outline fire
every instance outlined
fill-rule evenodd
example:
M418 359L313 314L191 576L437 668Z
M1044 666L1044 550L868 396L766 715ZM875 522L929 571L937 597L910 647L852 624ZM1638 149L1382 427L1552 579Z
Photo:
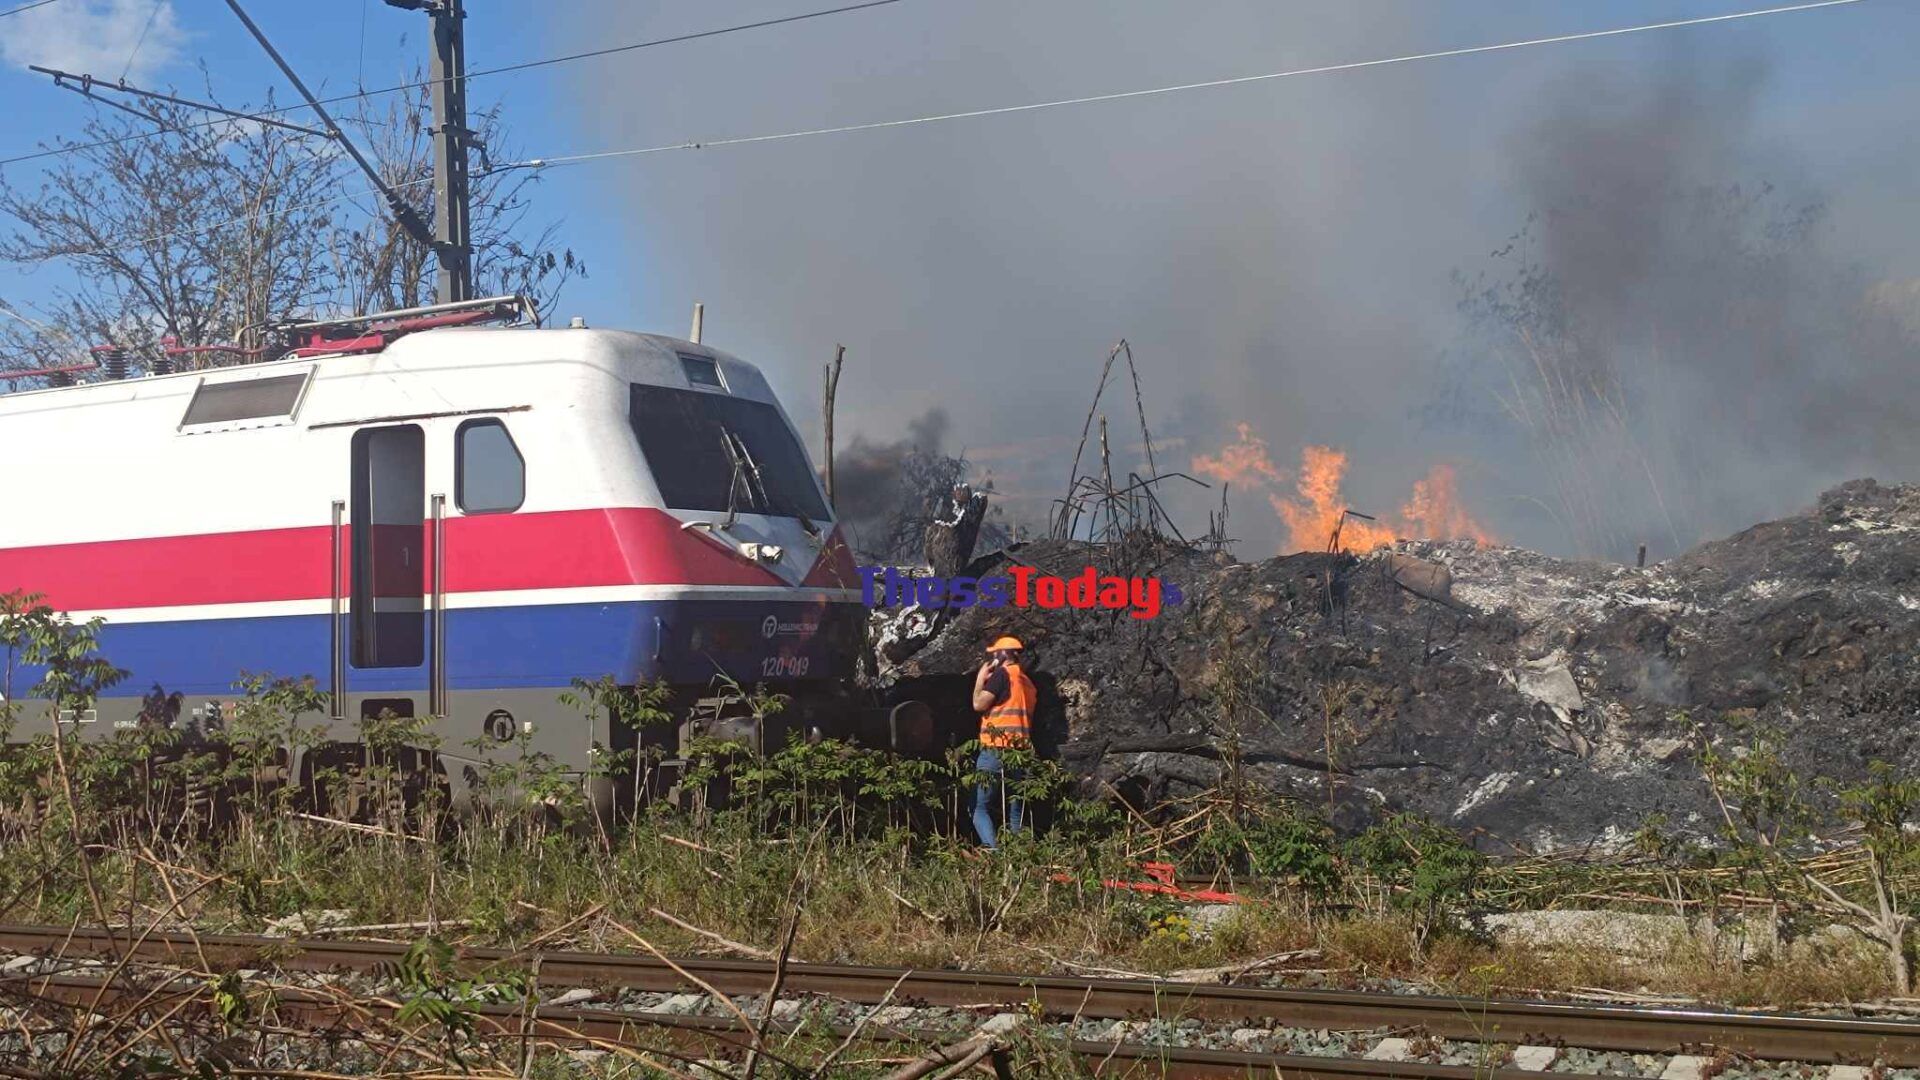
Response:
M1476 522L1460 501L1455 473L1450 465L1437 464L1415 484L1408 500L1399 508L1398 517L1373 521L1347 516L1349 506L1340 493L1349 462L1346 452L1327 446L1304 447L1292 497L1270 489L1265 493L1272 508L1288 527L1288 550L1324 551L1337 530L1340 549L1359 553L1392 544L1397 538L1470 539L1480 543L1493 543L1493 534ZM1213 479L1238 482L1257 489L1278 487L1285 479L1269 458L1266 444L1244 423L1236 425L1237 439L1216 456L1198 455L1192 461L1193 472Z
M1432 539L1470 539L1482 544L1494 543L1493 535L1473 520L1459 500L1454 471L1450 465L1436 464L1426 478L1415 483L1412 495L1400 511L1410 536Z
M1218 456L1198 455L1192 459L1191 468L1196 474L1223 482L1237 483L1257 488L1284 482L1282 474L1272 463L1264 440L1252 434L1250 424L1243 422L1235 425L1238 437L1236 442L1223 448Z
M1366 551L1391 544L1396 539L1395 530L1381 523L1346 517L1348 506L1341 496L1341 483L1348 465L1347 454L1326 446L1307 446L1302 453L1302 465L1296 484L1297 500L1269 493L1269 501L1288 527L1290 547L1295 550L1324 550L1339 528L1339 545L1344 551Z

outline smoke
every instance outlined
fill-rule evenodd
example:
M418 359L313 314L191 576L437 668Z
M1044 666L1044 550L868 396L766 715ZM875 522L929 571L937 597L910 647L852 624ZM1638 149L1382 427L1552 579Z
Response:
M965 479L966 463L943 452L951 420L943 410L931 409L910 421L906 437L892 442L877 442L858 436L835 456L835 512L849 532L851 545L862 558L880 564L910 564L919 562L925 526L930 517L931 502Z
M1783 108L1768 68L1749 60L1841 18L1808 14L1801 23L1554 48L942 124L654 155L596 168L594 204L619 209L639 310L620 318L678 331L693 300L707 301L709 340L762 365L796 417L817 412L819 363L847 344L839 427L868 434L837 466L848 512L873 521L915 419L941 409L950 442L989 451L1002 507L1028 521L1043 521L1065 475L1103 360L1117 338L1132 342L1154 437L1186 447L1160 464L1221 453L1244 421L1286 472L1309 445L1346 453L1342 498L1354 509L1389 517L1439 464L1450 466L1460 502L1493 536L1547 550L1629 559L1640 540L1659 555L1809 502L1820 487L1851 475L1912 476L1910 337L1892 311L1916 312L1889 230L1910 229L1895 183L1822 197L1827 160L1779 148L1839 142L1826 119L1862 106L1837 89L1822 107ZM1594 25L1591 5L1268 4L1245 0L1118 8L1083 0L1031 5L902 5L646 52L646 62L575 66L581 149L636 147L890 119L1535 36ZM1516 315L1564 353L1555 373L1580 378L1586 428L1556 430L1537 378L1516 396ZM701 9L590 0L580 20L602 41L640 40L702 27ZM1250 556L1285 547L1288 530L1262 491L1234 482L1232 530ZM1161 494L1196 532L1220 494L1172 483ZM1833 32L1894 38L1913 16L1876 8ZM1911 141L1882 148L1888 177L1911 175ZM1143 468L1138 446L1118 443L1115 474ZM1854 240L1879 235L1884 266L1856 257ZM1108 412L1113 431L1133 431L1130 394ZM1896 130L1912 102L1902 98L1877 111ZM741 20L790 10L752 2Z
M1658 557L1807 504L1815 490L1866 471L1910 477L1920 444L1911 420L1920 404L1920 387L1911 376L1920 353L1911 331L1910 291L1877 282L1832 245L1824 201L1814 191L1777 188L1755 177L1753 119L1765 79L1757 65L1719 71L1690 69L1650 81L1591 75L1560 80L1512 141L1513 168L1533 217L1468 301L1478 323L1464 369L1533 455L1531 484L1579 553L1625 559L1642 540Z
M899 502L908 461L917 454L932 457L940 454L952 423L943 409L928 409L908 425L908 434L896 442L876 442L857 435L848 447L833 454L833 509L842 521L852 522L861 534L876 532L876 523L882 523Z

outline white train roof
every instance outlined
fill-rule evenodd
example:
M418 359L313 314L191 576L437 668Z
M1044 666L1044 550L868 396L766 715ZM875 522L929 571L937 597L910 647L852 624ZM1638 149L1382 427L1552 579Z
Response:
M782 409L758 368L711 347L659 335L604 329L442 328L405 335L379 351L310 356L0 395L0 443L15 454L6 490L16 508L39 507L43 512L0 513L0 548L320 524L331 501L348 497L347 443L364 425L416 422L429 430L428 484L433 491L453 491L452 432L471 416L500 415L528 462L527 512L664 505L631 429L629 384L644 384L729 394ZM196 398L205 388L276 379L282 392L297 387L298 398L278 414L195 422ZM688 358L711 360L723 386L695 381ZM782 532L769 541L798 546Z
M362 405L406 395L403 386L382 380L383 376L471 373L477 383L499 383L505 375L520 394L547 397L569 393L569 386L598 373L621 381L670 386L690 386L681 358L692 355L714 360L725 381L724 390L732 395L778 404L764 377L755 366L709 346L655 334L595 328L440 328L408 334L377 351L283 357L277 360L120 380L95 380L68 387L52 387L0 394L0 418L44 411L189 394L203 381L262 378L312 366L318 383L357 378L364 383ZM350 417L306 415L304 421L344 421ZM536 375L555 376L557 367L574 369L567 376L527 378Z

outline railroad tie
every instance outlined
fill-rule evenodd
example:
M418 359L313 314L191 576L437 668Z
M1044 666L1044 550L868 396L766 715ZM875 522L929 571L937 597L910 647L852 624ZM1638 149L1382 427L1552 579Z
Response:
M1872 1070L1867 1067L1854 1065L1841 1065L1837 1064L1829 1067L1826 1076L1826 1080L1868 1080Z
M1547 1071L1557 1060L1561 1051L1558 1047L1533 1045L1523 1045L1514 1050L1512 1056L1512 1068L1528 1071ZM1866 1080L1863 1076L1857 1080Z
M1364 1055L1365 1059L1377 1061L1403 1062L1409 1059L1411 1050L1409 1039L1390 1036L1381 1040Z
M1709 1059L1701 1056L1687 1055L1676 1055L1670 1059L1658 1080L1702 1080Z

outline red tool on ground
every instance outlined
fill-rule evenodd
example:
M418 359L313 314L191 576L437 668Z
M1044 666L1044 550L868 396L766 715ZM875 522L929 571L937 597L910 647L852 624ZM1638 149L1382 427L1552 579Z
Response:
M1201 903L1246 904L1256 902L1251 898L1210 888L1190 889L1177 884L1177 868L1173 863L1148 861L1138 865L1149 880L1133 881L1110 879L1102 881L1102 887L1165 896L1182 902ZM1066 882L1073 880L1068 874L1054 874L1052 880Z

